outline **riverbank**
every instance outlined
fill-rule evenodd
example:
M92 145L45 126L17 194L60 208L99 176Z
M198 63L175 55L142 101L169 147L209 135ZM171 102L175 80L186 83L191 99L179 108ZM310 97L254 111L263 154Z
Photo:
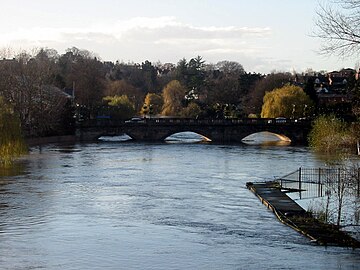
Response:
M328 245L358 248L360 247L360 242L350 236L344 232L340 230L340 228L334 225L321 222L313 217L310 213L306 211L280 190L279 184L275 182L253 183L249 182L245 184L261 201L268 208L273 211L277 218L283 223L309 238L312 241L320 245Z

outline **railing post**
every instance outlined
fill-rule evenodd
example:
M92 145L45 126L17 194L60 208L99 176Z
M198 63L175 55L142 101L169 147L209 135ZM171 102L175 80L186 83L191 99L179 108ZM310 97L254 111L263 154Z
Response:
M322 197L322 192L321 177L321 168L318 168L318 197Z
M357 196L360 197L360 168L358 168L357 184Z
M299 196L301 200L301 166L299 169L298 181L299 179Z
M341 183L340 185L341 181L341 172L339 167L337 171L339 172L337 173L338 175L337 189L339 198L342 198L340 197L342 192L341 189Z

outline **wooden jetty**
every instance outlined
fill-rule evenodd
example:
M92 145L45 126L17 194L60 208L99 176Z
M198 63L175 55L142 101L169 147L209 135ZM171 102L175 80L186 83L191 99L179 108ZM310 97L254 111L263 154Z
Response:
M358 248L360 247L360 242L353 238L351 236L340 230L338 226L321 222L313 217L310 213L306 211L293 200L287 196L285 192L281 191L279 183L275 182L251 183L250 181L246 185L261 201L268 208L273 211L277 218L283 223L289 226L295 230L311 239L314 242L320 245L328 245Z

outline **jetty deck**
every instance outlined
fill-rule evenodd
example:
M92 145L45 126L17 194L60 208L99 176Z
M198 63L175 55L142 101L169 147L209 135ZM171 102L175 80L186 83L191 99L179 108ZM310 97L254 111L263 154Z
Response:
M274 213L281 222L289 226L300 233L308 237L311 241L321 245L328 245L349 247L356 248L360 248L360 242L341 230L338 226L331 224L324 223L316 219L308 212L301 207L281 190L279 184L276 182L253 183L249 182L246 185L261 201L268 208L274 212Z

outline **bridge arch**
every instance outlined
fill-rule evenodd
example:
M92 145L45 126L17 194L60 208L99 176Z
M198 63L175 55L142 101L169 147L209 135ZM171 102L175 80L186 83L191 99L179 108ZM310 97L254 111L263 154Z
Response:
M100 129L96 129L89 128L91 129L83 129L75 135L82 141L97 141L102 140L100 138L104 137L108 138L109 137L114 137L127 136L129 141L130 140L135 139L129 133L124 130L120 129L105 129L107 130ZM111 140L110 138L109 141Z
M211 141L212 141L211 134L207 134L206 130L194 128L188 127L177 127L177 128L169 130L161 135L160 140L163 141L164 141L169 137L173 135L188 132L197 134L200 136L204 138L204 140Z
M271 132L266 131L262 131L260 132L254 133L247 136L242 139L242 142L246 144L277 144L286 145L291 143L291 139L287 136Z
M192 131L183 131L181 132L174 133L164 139L164 141L173 143L176 142L199 143L197 142L209 142L212 140L203 135Z

